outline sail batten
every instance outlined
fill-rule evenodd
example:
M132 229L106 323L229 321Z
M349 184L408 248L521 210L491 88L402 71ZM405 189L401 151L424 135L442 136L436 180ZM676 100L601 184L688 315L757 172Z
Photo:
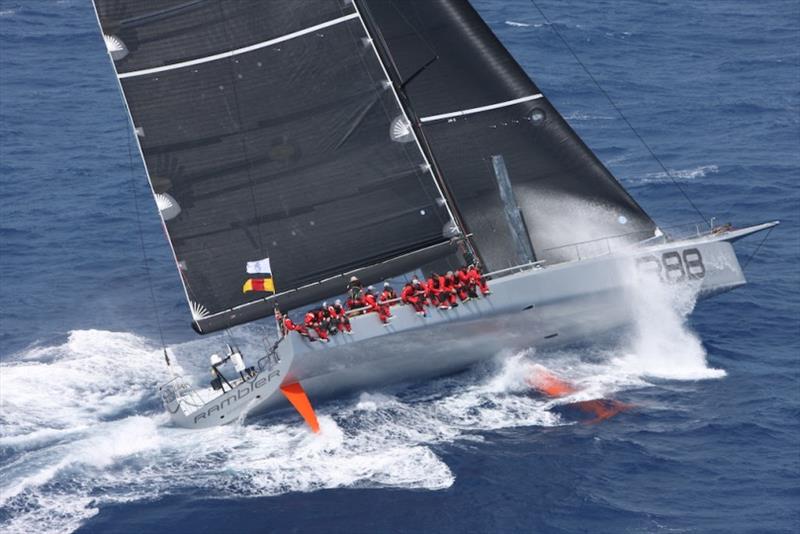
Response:
M521 103L539 99L544 97L541 93L538 93L533 95L488 105L462 110L435 115L420 118L421 123L433 122L446 119L465 116L515 105Z
M178 69L209 62L233 57L242 54L263 48L268 47L341 23L358 17L358 14L351 14L332 20L282 36L238 49L196 59L153 68L123 73L118 76L122 79L153 74L170 70Z

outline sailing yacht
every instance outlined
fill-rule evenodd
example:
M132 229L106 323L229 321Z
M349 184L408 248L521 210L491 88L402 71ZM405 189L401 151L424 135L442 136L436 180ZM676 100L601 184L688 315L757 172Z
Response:
M243 415L294 405L313 429L318 427L310 400L392 382L415 380L459 371L496 354L500 348L512 350L574 342L619 329L634 320L625 293L642 271L672 284L692 284L703 298L741 286L746 281L731 243L777 224L772 222L739 229L692 226L691 231L660 229L572 129L466 0L270 0L247 2L219 0L94 0L97 16L184 289L194 329L201 335L268 318L277 309L296 310L343 293L351 276L370 283L479 262L493 293L450 310L431 309L425 318L406 305L393 306L394 319L385 328L374 313L352 317L352 336L336 335L328 343L312 342L295 332L286 332L249 370L209 399L179 375L160 389L166 408L176 425L200 429L242 419Z

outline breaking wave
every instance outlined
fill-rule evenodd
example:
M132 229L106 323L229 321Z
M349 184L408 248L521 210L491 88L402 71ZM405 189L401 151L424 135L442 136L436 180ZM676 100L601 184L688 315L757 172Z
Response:
M690 181L705 177L710 174L715 174L719 172L719 167L716 165L703 165L690 169L674 170L670 170L670 175L662 171L661 172L649 173L639 178L634 178L630 179L631 182L640 184L657 183L663 183L671 181L670 176L674 179L684 181Z
M615 120L615 117L608 115L595 114L582 111L574 111L563 117L569 121L579 121L602 120Z
M323 433L312 436L294 414L287 413L247 424L192 431L170 427L156 397L156 386L167 378L160 351L138 335L94 330L74 331L63 345L33 348L3 364L0 376L3 434L0 438L2 489L0 493L0 517L4 533L73 531L107 504L151 499L203 489L204 494L217 497L268 496L330 488L381 487L439 490L452 486L456 479L444 459L447 445L483 439L481 432L523 426L549 427L574 423L552 409L562 404L617 395L628 388L649 386L652 378L693 380L723 376L725 372L707 368L702 344L685 325L685 317L695 303L692 288L679 291L645 279L631 289L630 302L639 317L629 337L617 346L537 354L533 349L515 354L499 354L478 369L411 388L364 393L360 397L322 404L318 412ZM577 386L577 392L555 400L532 393L524 378L540 363ZM208 353L218 348L206 339L178 348L182 352Z
M534 23L534 24L522 22L507 20L503 22L508 26L517 27L530 27L539 28L543 26L543 24L541 23Z

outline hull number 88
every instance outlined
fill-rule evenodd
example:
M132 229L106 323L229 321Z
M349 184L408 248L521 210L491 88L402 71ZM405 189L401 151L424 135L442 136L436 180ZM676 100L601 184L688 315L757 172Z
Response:
M650 255L637 258L637 268L644 272L651 272L655 273L662 279L671 282L678 282L688 279L700 279L704 277L706 272L702 256L699 250L695 248L686 249L681 252L675 251L671 251L663 253L660 258L654 255Z

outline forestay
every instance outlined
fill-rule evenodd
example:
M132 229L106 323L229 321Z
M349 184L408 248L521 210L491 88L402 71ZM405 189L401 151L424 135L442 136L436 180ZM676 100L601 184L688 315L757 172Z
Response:
M653 236L655 224L574 132L489 29L467 0L357 0L365 19L369 22L415 117L419 129L430 148L435 163L454 198L459 213L489 271L520 263L492 163L492 156L503 156L517 203L526 224L537 259L555 262L571 259L563 245L625 234L624 240L636 241Z
M452 251L446 244L454 232L450 214L429 165L353 3L348 0L257 0L243 1L209 0L94 0L98 16L127 103L159 210L174 253L198 331L211 331L271 314L273 299L286 308L306 304L344 289L343 273L360 273L375 280L405 271ZM270 273L247 273L247 265L269 265ZM262 276L270 278L243 286L250 278Z

